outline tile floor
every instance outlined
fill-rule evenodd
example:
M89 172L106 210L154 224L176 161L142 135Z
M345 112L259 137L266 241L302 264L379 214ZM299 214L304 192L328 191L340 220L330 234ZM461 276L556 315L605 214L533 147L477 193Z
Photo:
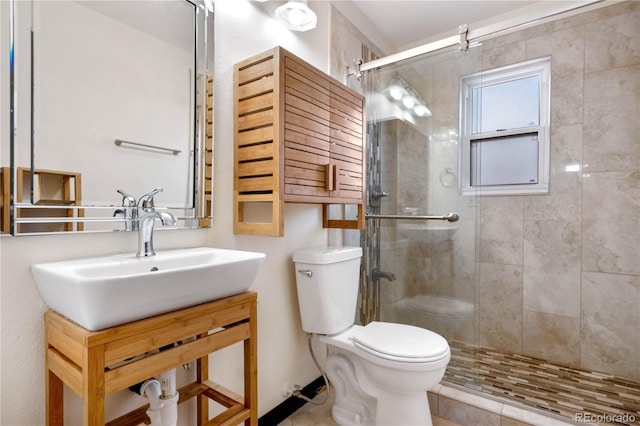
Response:
M330 389L328 399L322 405L315 405L308 403L287 419L277 426L333 426L337 425L331 418L330 411L333 404L333 393ZM445 420L436 416L432 416L433 426L461 426L456 423ZM323 402L325 397L323 392L314 399L315 402Z

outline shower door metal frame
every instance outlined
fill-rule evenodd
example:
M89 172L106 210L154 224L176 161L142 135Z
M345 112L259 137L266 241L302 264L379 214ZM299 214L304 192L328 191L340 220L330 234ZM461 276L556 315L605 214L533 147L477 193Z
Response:
M360 64L358 69L360 73L390 65L426 54L455 47L464 50L472 43L478 43L484 40L523 29L529 26L538 25L547 20L553 20L569 16L576 13L581 13L610 5L603 0L595 0L563 2L545 10L533 10L529 13L525 14L494 24L472 30L465 24L459 25L458 34L384 57Z

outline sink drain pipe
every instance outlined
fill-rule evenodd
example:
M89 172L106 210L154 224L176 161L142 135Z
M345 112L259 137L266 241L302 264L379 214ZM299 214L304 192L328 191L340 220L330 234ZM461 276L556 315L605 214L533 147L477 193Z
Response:
M149 400L150 406L146 413L151 421L152 426L177 426L177 406L179 395L176 389L176 369L172 369L159 375L158 378L152 378L128 388L132 391L146 397Z
M162 426L177 426L178 404L179 395L176 389L176 370L175 368L159 375L158 379L160 383L162 405L161 410Z

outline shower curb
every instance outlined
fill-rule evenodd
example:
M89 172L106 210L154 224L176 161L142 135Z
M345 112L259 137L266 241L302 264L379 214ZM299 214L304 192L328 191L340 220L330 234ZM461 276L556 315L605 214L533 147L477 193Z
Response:
M492 396L459 386L440 383L428 392L432 414L463 426L482 424L492 424L501 425L505 419L516 422L520 426L532 425L537 426L553 426L598 425L593 423L574 422L570 419L540 410Z

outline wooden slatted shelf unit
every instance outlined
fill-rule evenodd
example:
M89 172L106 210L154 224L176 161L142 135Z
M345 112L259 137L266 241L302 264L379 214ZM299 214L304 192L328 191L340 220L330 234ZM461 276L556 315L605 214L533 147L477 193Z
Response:
M201 176L203 176L201 190L204 195L203 199L202 212L199 214L204 217L211 217L212 213L212 198L213 176L213 76L209 75L207 78L206 89L206 109L205 118L206 122L205 137ZM211 219L202 219L200 225L204 227L211 226Z
M240 423L257 426L257 295L253 291L99 331L89 331L53 311L45 313L46 345L46 383L47 425L63 425L63 383L83 399L83 426L105 425L104 400L105 396L124 389L193 360L197 360L197 380L179 389L179 403L197 396L197 425L236 425ZM238 342L244 342L244 397L209 380L208 354ZM147 405L109 422L108 426L134 426L149 420L146 415ZM223 405L228 410L209 420L209 399ZM177 342L182 342L159 352L155 350Z
M0 215L1 219L0 228L0 232L5 233L10 233L11 211L11 199L10 176L11 169L8 167L2 167L0 170L0 199L2 200L0 206Z
M324 205L325 214L324 227L364 229L365 169L364 139L365 135L364 97L282 48L277 47L235 65L235 103L234 218L234 233L280 236L284 234L283 202L319 203ZM332 204L354 204L358 206L358 218L354 221L333 221L328 219L328 206ZM245 206L254 203L266 203L271 205L271 222L258 222L245 220Z
M33 169L33 183L31 177L31 168L17 167L15 171L16 187L15 204L30 202L32 192L34 197L34 205L39 206L60 206L43 209L14 207L15 218L43 218L42 223L23 223L15 225L17 233L76 231L83 231L83 223L71 221L67 222L47 223L46 218L62 218L67 217L76 219L84 215L83 209L64 208L63 206L76 206L81 204L82 183L80 173L55 170ZM0 176L2 191L2 232L9 232L10 226L10 178L11 168L3 167Z

